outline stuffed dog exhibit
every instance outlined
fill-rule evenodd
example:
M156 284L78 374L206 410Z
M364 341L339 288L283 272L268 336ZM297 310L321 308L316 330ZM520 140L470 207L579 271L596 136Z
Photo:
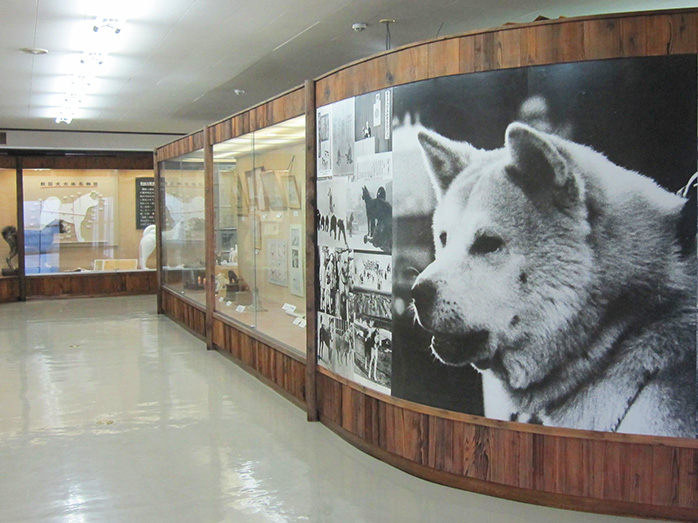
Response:
M679 244L677 230L686 200L659 187L652 179L617 165L589 147L517 122L507 126L503 148L484 151L424 129L418 136L438 200L433 217L434 261L421 272L411 289L419 324L432 335L431 352L443 364L453 366L471 365L483 373L486 416L488 395L505 395L509 409L508 419L572 428L685 437L696 436L696 244L689 249Z

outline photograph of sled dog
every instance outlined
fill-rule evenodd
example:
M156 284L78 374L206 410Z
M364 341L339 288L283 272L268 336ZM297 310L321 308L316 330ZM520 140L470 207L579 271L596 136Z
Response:
M423 347L408 344L410 322L396 323L395 348L429 353L432 368L476 370L481 380L482 408L487 417L581 429L694 438L696 434L696 301L695 200L675 193L696 169L695 59L689 67L688 105L663 116L654 109L686 99L651 101L653 75L681 69L677 62L636 60L592 65L597 73L583 72L589 97L582 102L583 117L557 109L549 101L562 98L552 65L547 68L545 86L532 94L531 82L522 71L509 73L523 86L509 98L508 122L497 129L501 136L498 146L477 144L477 137L454 140L454 119L439 131L439 121L406 110L403 130L394 129L395 187L402 163L400 136L411 136L410 153L419 150L434 196L421 202L432 244L418 255L397 240L394 255L398 310L421 331ZM603 114L618 116L615 95L635 97L636 110L656 115L657 137L674 125L691 128L691 139L670 143L664 155L689 157L687 164L660 181L611 159L617 148L599 127L609 125L609 134L620 131ZM599 94L615 76L639 72L650 76L647 87L634 94L617 91ZM418 370L406 359L394 361L394 395L419 396L406 379ZM396 194L396 215L412 228L405 235L425 237L425 221L413 212L398 208L401 200ZM596 150L595 138L609 150ZM412 201L410 209L421 208Z

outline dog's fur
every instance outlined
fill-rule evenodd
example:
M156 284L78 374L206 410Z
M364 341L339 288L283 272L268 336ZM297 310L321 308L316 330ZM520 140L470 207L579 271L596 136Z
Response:
M516 122L507 127L504 147L488 152L425 130L418 135L437 195L437 206L433 219L436 259L419 275L412 290L419 323L433 335L432 352L443 363L456 366L471 365L496 377L514 408L510 418L555 426L685 437L696 437L696 269L695 246L689 254L682 254L676 230L685 200L660 188L649 178L622 168L590 148Z
M364 238L364 243L369 242L376 247L386 252L391 252L392 248L392 207L386 199L386 189L381 186L378 190L375 198L371 197L368 187L362 186L362 199L365 204L367 219L367 234Z

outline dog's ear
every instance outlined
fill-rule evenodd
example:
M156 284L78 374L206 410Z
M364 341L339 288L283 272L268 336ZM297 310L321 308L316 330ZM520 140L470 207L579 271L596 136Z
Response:
M545 190L554 189L554 194L569 203L579 200L582 190L580 181L575 175L564 156L547 136L522 123L515 122L509 125L506 131L505 146L511 157L510 164L506 167L507 171L520 185L533 189Z
M439 199L443 195L453 180L468 164L470 155L473 149L469 144L462 142L455 142L435 133L427 131L421 131L418 135L418 139L422 148L434 187Z

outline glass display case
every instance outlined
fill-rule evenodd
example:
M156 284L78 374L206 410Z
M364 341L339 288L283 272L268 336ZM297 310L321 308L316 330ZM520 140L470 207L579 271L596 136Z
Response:
M216 311L260 332L298 351L305 352L305 318L306 308L305 285L305 117L298 117L228 141L214 145L214 183L216 279Z
M27 275L74 272L155 270L154 235L151 250L146 249L155 215L154 179L152 170L82 169L37 169L23 169L25 270Z
M162 258L163 267L162 276L163 285L200 303L205 305L205 181L203 151L200 150L159 163L161 186L161 209L163 209Z
M16 173L15 169L0 169L0 228L3 240L0 243L0 264L2 268L1 276L14 276L18 267L18 260L16 256L17 242L16 244L17 210Z

